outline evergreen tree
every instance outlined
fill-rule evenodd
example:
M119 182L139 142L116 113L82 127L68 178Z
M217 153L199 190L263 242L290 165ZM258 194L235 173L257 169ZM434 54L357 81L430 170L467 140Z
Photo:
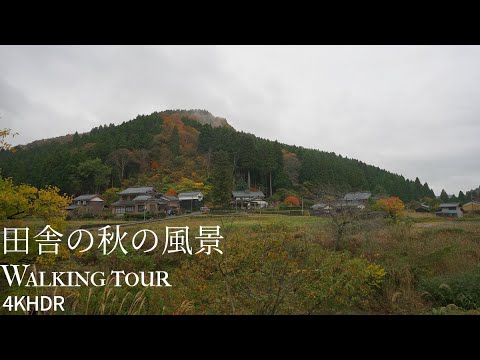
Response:
M243 178L239 178L236 182L235 189L237 191L241 191L248 190L248 185Z
M448 195L444 189L442 189L440 197L440 200L444 203L450 202L449 201L450 199Z
M77 168L77 175L81 185L82 192L99 193L100 189L105 188L109 181L111 172L111 168L108 166L103 164L99 158L91 160L87 160L79 164Z
M77 131L76 133L75 131L75 133L72 138L72 141L73 145L77 145L80 144L80 136Z
M231 162L227 153L223 151L219 151L214 154L214 166L212 176L212 186L211 197L214 204L218 206L222 206L226 207L229 205L231 198L231 193L233 186L233 167Z
M418 177L416 177L414 184L414 190L413 197L414 199L418 199L426 195L424 191L424 188L420 181Z
M388 197L388 193L385 188L381 185L377 184L373 191L373 195L377 196L378 197Z
M458 201L462 204L466 203L467 201L466 202L466 197L464 193L461 190L458 195Z
M158 182L159 188L174 186L183 177L196 177L196 180L206 182L212 174L213 154L219 151L226 153L235 174L247 181L250 177L250 185L263 191L268 196L281 189L298 190L304 183L327 184L341 186L345 189L374 191L378 185L391 196L398 196L405 202L427 196L436 197L426 182L422 187L419 180L411 181L401 176L373 166L329 152L288 145L260 138L254 135L238 131L228 126L213 127L193 119L190 112L184 111L168 120L168 132L163 133L163 117L180 112L171 110L147 115L140 115L119 125L109 124L101 125L84 134L74 134L71 142L50 140L20 148L14 153L0 150L0 164L3 176L12 177L17 184L26 183L39 187L51 184L59 187L63 192L76 193L96 186L91 178L79 176L77 169L80 164L88 160L100 159L103 164L107 162L113 169L110 185L120 187L124 181L129 185L143 185L147 182ZM158 174L165 173L171 180L151 179L152 171ZM466 193L467 200L479 198L476 189ZM183 148L180 139L180 134L187 142ZM196 114L208 114L197 110ZM184 122L180 127L178 121Z
M180 138L178 128L175 126L172 131L172 133L170 137L169 144L170 151L171 151L174 157L178 156L180 152Z

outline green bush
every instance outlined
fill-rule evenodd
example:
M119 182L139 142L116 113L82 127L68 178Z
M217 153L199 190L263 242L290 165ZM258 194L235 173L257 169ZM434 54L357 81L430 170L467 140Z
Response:
M135 214L137 213L131 214L125 214L124 217L125 220L136 220L136 221L145 219L147 220L155 218L158 218L165 217L165 214L162 212L158 214L146 213L145 214L141 213ZM163 213L163 217L162 215Z
M453 275L436 277L428 279L422 280L419 285L420 290L429 294L434 303L440 306L446 306L450 304L453 304L463 309L476 309L480 308L480 268L477 268L472 271Z

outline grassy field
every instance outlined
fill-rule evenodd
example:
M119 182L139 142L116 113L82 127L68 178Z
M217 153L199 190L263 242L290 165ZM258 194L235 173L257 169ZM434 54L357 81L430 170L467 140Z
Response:
M82 287L37 290L43 295L65 295L68 314L342 314L480 314L480 221L476 219L442 219L426 214L408 213L407 218L399 221L380 219L363 220L349 226L338 250L334 251L335 232L328 219L311 216L262 215L224 216L205 215L127 226L121 229L129 234L122 242L128 251L126 255L117 250L108 256L92 249L82 254L63 251L61 256L53 258L43 255L36 259L37 270L60 271L168 271L171 287L114 287L112 283L105 287L93 288ZM214 251L211 255L199 254L163 253L166 227L189 227L189 237L194 253L199 249L198 237L200 226L211 226L220 225L222 255ZM139 250L132 249L131 241L133 234L143 229L149 229L158 234L160 240L156 250L146 253L142 252L153 244L153 239L147 239L146 245ZM0 299L10 294L38 293L26 288L9 288L0 282ZM68 228L72 230L85 224L78 221L70 222Z

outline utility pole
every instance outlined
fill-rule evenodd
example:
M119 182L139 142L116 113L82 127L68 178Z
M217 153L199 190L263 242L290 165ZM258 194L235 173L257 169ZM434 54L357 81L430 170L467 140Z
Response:
M146 203L144 206L144 221L146 221Z
M304 214L304 200L302 196L302 203L301 201L302 205L302 217Z

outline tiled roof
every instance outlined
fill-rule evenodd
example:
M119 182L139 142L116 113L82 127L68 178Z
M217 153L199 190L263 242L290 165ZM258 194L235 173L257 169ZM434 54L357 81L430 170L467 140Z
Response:
M344 196L344 200L348 201L363 200L367 200L371 197L371 193L369 192L351 192L353 193L349 193Z
M111 204L113 207L126 206L133 206L136 204L132 201L120 200Z
M85 194L87 195L81 195L73 199L73 201L87 201L100 196L93 194L94 195L89 194Z
M152 187L130 187L118 193L120 195L127 195L144 194L149 193L156 192L154 188Z
M191 192L183 192L178 194L178 197L189 196L197 196L202 193L199 191L195 191Z
M415 208L417 209L419 208L430 209L430 206L429 206L425 204L420 204L420 205Z
M135 197L132 201L147 201L151 199L153 199L155 198L151 195L139 195Z
M436 214L456 214L460 212L456 210L454 210L442 209L441 211L436 212Z
M171 201L178 201L178 197L177 196L169 195L163 195L164 198L166 198Z
M265 196L263 192L259 191L232 191L232 194L234 198L264 198Z

